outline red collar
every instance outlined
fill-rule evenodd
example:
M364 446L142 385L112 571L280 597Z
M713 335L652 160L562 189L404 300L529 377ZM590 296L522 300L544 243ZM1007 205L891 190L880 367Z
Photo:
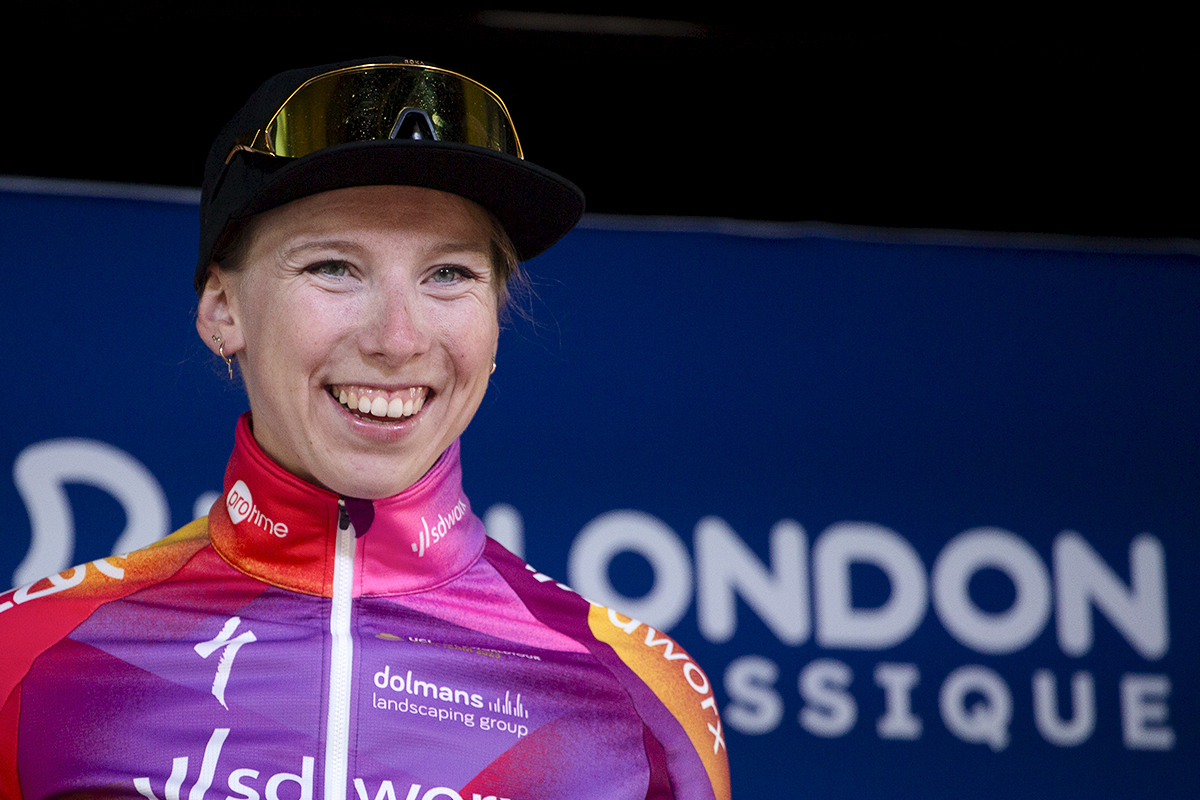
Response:
M234 448L225 473L223 501L215 504L209 518L210 540L220 555L238 570L271 584L310 594L331 596L336 533L342 516L338 495L303 481L275 464L258 446L249 428L249 413L238 419ZM486 538L483 524L473 513L461 487L460 445L457 439L417 483L395 496L372 501L344 498L357 532L353 595L393 595L424 591L453 580L481 556Z

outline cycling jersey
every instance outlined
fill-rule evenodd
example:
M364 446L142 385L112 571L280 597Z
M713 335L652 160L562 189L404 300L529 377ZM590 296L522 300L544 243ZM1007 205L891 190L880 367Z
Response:
M283 471L258 448L243 416L225 478L223 496L209 515L145 550L93 562L0 596L0 796L14 800L79 795L167 800L393 800L559 798L728 798L730 790L722 730L709 679L679 645L649 626L588 602L490 541L462 491L457 441L423 479L398 496L374 501L341 498Z

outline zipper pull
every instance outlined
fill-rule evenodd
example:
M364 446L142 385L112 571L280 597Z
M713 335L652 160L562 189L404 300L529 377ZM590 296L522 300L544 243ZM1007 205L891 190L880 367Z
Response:
M351 521L343 499L339 497L339 529L344 530L348 529Z

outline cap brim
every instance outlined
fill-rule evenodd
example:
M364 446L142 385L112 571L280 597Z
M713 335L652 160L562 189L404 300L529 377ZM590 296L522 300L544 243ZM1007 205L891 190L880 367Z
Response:
M388 141L358 142L329 147L289 163L270 174L252 202L238 216L249 216L307 196L348 187L379 185L406 185L426 187L455 194L479 204L497 217L515 246L519 260L524 261L539 255L564 236L582 217L585 196L573 183L552 172L515 157L471 145L426 141Z

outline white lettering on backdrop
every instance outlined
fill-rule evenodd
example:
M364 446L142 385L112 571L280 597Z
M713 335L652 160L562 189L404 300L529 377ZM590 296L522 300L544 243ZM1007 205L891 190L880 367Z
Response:
M1063 530L1051 543L1051 569L1028 540L1003 529L981 526L952 537L935 557L931 572L906 538L884 526L867 522L840 522L825 528L807 553L807 536L797 521L783 519L771 527L765 564L725 520L703 517L694 530L694 568L682 538L661 520L639 511L613 511L589 523L572 544L569 581L593 601L637 616L667 631L687 612L694 584L698 630L709 642L731 642L738 627L739 598L783 644L794 647L813 641L819 648L882 652L905 642L925 621L931 604L941 628L960 644L984 656L1013 654L1030 646L1054 620L1058 648L1071 659L1089 655L1094 645L1094 615L1098 610L1137 655L1148 661L1160 660L1170 649L1165 552L1159 539L1143 532L1129 546L1129 582L1125 582L1079 533ZM1008 679L985 665L962 665L942 676L935 705L947 730L959 740L1001 751L1009 746L1015 696ZM1036 732L1057 747L1075 747L1090 739L1096 728L1096 681L1089 671L1077 668L1068 678L1041 667L1023 678ZM854 671L841 660L818 657L799 669L796 689L803 705L795 722L812 735L828 738L846 735L859 723ZM729 661L723 681L730 700L724 713L729 725L744 734L766 734L783 725L785 702L777 687L782 673L775 660L746 653ZM1119 697L1122 739L1129 750L1172 750L1177 739L1169 721L1170 677L1159 674L1127 673L1104 690ZM924 721L913 711L912 697L922 681L917 664L879 662L872 673L886 710L874 723L880 739L917 740L925 733ZM608 580L611 561L625 551L644 557L654 577L650 590L641 598L625 597ZM1011 582L1015 595L1005 610L982 609L969 593L971 580L983 569L997 570ZM867 609L853 604L852 567L861 563L878 569L887 578L888 598ZM1069 701L1059 702L1062 682L1069 682Z
M75 532L74 517L66 491L66 484L84 484L104 490L119 502L126 516L126 526L114 543L111 553L118 555L146 546L169 533L170 519L166 498L157 480L135 457L105 442L85 439L67 438L39 442L25 448L16 458L13 469L13 479L27 510L32 533L30 548L13 573L13 584L19 587L67 569L74 559Z

